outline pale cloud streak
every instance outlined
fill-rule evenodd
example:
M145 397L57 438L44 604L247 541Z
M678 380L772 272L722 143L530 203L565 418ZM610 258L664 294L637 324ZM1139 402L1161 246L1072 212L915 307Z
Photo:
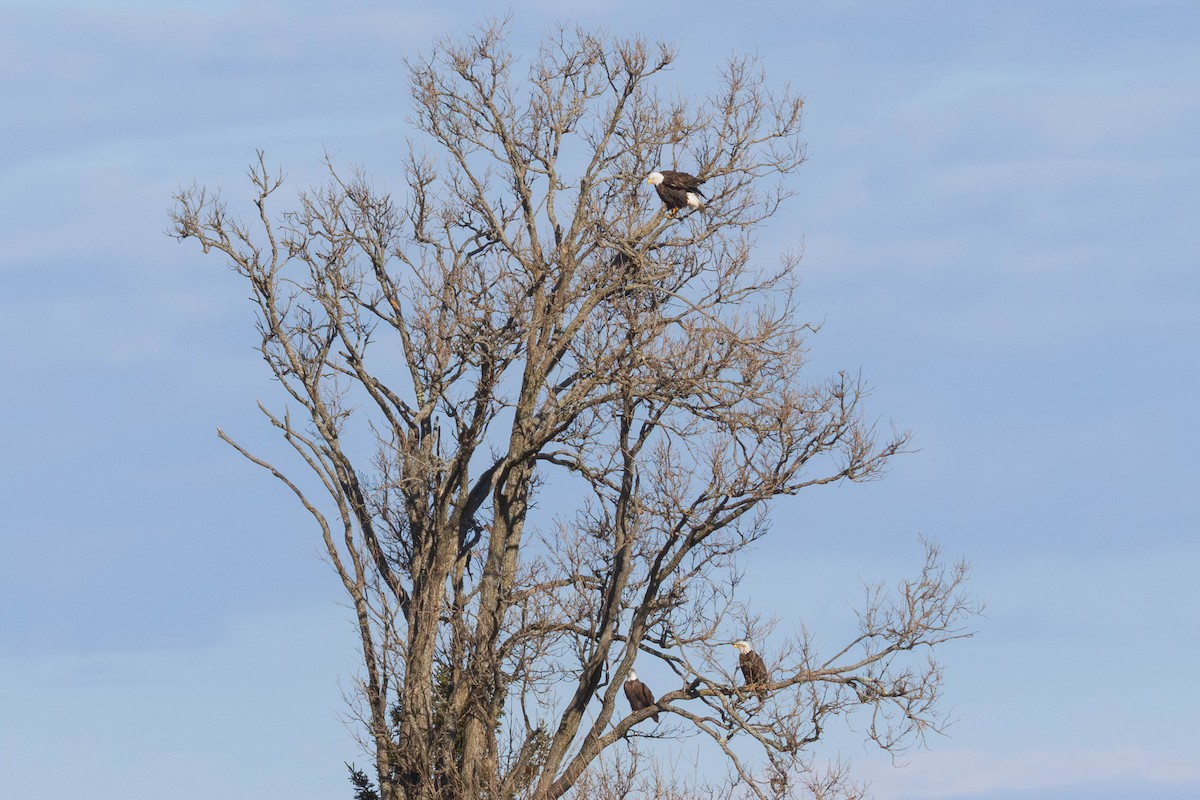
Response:
M872 787L878 800L934 800L994 792L1017 792L1107 781L1120 782L1168 783L1200 786L1200 763L1189 749L1153 750L1137 745L1118 745L1108 748L1069 747L1005 752L992 749L948 748L942 744L934 750L913 754L902 768L876 766L871 770Z

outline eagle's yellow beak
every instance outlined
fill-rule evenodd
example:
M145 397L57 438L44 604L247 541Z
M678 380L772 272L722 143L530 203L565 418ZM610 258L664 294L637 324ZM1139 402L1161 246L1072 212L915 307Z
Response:
M649 184L651 183L651 179L649 178L647 178L646 181L647 184Z

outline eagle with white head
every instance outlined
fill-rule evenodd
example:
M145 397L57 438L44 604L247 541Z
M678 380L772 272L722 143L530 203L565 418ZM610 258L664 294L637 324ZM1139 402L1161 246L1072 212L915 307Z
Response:
M703 211L705 195L699 187L708 180L687 173L669 170L653 171L647 177L647 183L654 186L667 211L668 216L674 217L679 210L687 208Z

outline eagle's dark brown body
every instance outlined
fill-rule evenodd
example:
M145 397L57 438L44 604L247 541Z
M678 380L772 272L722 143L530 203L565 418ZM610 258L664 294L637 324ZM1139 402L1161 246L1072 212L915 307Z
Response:
M648 687L636 677L636 673L631 672L624 684L624 690L633 713L654 705L655 701L652 693ZM659 715L657 711L651 716L655 723L659 722Z
M761 656L753 650L748 642L738 642L733 645L739 649L739 666L746 686L755 689L756 693L760 699L765 699L767 695L766 685L770 680L767 668Z
M685 208L703 209L705 196L700 187L706 180L687 173L670 170L662 170L651 173L646 180L654 186L660 198L672 216L678 211Z

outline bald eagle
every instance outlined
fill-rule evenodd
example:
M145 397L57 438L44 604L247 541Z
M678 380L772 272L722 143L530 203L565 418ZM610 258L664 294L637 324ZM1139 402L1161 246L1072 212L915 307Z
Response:
M749 642L744 640L731 643L740 652L739 665L746 685L755 687L756 693L760 700L764 700L767 694L766 683L770 681L767 669L762 658L753 648Z
M705 195L699 187L707 180L686 173L669 170L650 172L647 178L647 183L654 185L660 198L667 209L668 216L674 217L677 211L688 207L703 211Z
M624 685L624 690L633 712L637 712L655 704L651 690L642 682L638 679L634 670L630 670ZM655 723L659 722L659 715L656 710L651 716Z

